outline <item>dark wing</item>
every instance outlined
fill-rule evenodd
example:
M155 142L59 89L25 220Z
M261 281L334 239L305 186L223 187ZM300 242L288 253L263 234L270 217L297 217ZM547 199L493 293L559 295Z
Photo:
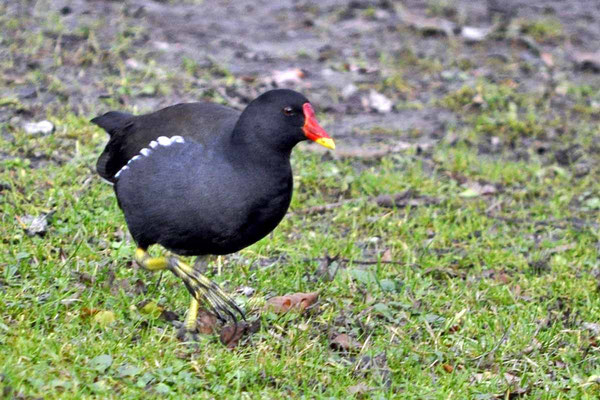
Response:
M199 143L209 146L218 138L231 132L241 113L235 109L212 103L184 103L168 107L153 113L137 116L121 112L111 111L90 121L101 127L109 133L110 139L103 152L98 159L96 167L100 176L112 183L116 181L114 175L133 157L151 142L161 136L171 137L175 135L190 138Z

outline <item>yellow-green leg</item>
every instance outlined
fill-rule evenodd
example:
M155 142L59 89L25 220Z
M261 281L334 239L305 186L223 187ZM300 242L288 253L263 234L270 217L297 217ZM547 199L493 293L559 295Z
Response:
M236 313L245 319L244 314L232 299L220 289L218 285L187 264L183 262L176 257L152 257L147 253L145 249L137 248L135 254L135 261L146 269L153 271L168 269L177 276L182 279L192 297L188 314L185 320L184 326L186 330L191 331L195 330L199 303L205 301L220 320L226 321L228 316L235 324L237 322Z
M197 319L199 307L199 302L192 296L190 303L189 309L183 325L184 329L189 332L195 332L197 327Z

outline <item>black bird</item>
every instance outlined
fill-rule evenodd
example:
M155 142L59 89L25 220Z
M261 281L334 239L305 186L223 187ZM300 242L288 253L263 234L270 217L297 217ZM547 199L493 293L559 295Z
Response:
M245 316L236 303L213 282L176 257L152 257L146 252L149 245L158 244L179 255L220 255L232 253L251 245L271 232L283 218L290 204L293 186L290 159L292 148L301 141L309 139L331 149L335 148L334 142L316 120L311 104L302 94L289 90L279 89L266 92L251 102L243 112L217 104L203 102L179 104L148 114L138 116L112 111L90 120L108 132L110 139L97 163L97 170L100 176L114 185L114 190L130 231L138 247L134 259L147 270L170 270L182 280L193 297L183 328L187 332L195 332L199 303L205 301L222 321L229 317L236 323L236 313Z

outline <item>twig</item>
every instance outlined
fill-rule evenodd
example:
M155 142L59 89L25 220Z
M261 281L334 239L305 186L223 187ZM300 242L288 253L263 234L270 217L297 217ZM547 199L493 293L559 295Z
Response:
M357 202L367 200L370 198L362 197L358 198L348 199L332 203L325 204L323 205L315 206L300 210L290 213L291 214L302 215L321 214L336 208L342 205L353 202Z
M542 221L529 220L522 218L512 218L508 217L496 216L490 213L486 213L485 215L490 218L513 224L525 224L529 223L538 226L548 226L557 228L564 229L568 226L562 226L558 224L570 224L570 226L576 229L581 230L586 228L589 229L599 229L599 224L594 222L588 221L583 220L578 218L571 218L555 219L553 218Z
M476 361L480 360L489 355L494 353L508 337L509 333L512 328L512 323L504 332L501 338L492 349L482 354L481 355L471 359L471 361Z
M348 263L368 265L385 264L389 264L402 265L406 263L398 261L376 260L357 260L346 258L339 258L333 257L335 258L320 257L322 258L304 258L302 262L325 261L329 260L334 261L338 261Z
M417 206L438 204L443 200L438 198L427 196L422 196L413 190L407 190L403 192L392 194L387 194L371 197L362 197L344 200L332 203L312 207L296 211L292 214L301 215L320 214L337 208L342 205L353 202L357 202L364 201L376 203L377 206L385 208L398 208L410 206L413 207Z

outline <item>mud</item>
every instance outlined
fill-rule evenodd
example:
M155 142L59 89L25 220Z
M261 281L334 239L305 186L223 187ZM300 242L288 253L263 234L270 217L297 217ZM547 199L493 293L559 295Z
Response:
M514 81L518 91L542 97L563 81L598 87L600 75L573 60L576 53L598 51L600 35L600 3L585 1L448 1L414 0L398 2L384 0L322 1L168 1L42 0L38 1L9 1L1 5L3 38L0 43L1 75L0 99L15 99L16 104L5 100L0 107L0 122L15 124L66 110L90 116L118 107L142 112L179 102L209 99L241 108L260 92L278 86L290 87L305 93L322 113L323 125L335 136L355 145L371 141L438 141L463 124L463 111L440 107L440 99L466 85L475 86L482 78L492 82ZM522 28L539 20L560 26L558 34L538 37ZM380 112L367 101L371 90L383 95L393 103L392 112ZM471 42L459 34L464 27L493 31L481 41ZM277 82L277 72L300 69L303 77L286 82ZM423 29L415 18L433 18L447 29ZM550 112L559 115L572 105L567 99L552 101Z

